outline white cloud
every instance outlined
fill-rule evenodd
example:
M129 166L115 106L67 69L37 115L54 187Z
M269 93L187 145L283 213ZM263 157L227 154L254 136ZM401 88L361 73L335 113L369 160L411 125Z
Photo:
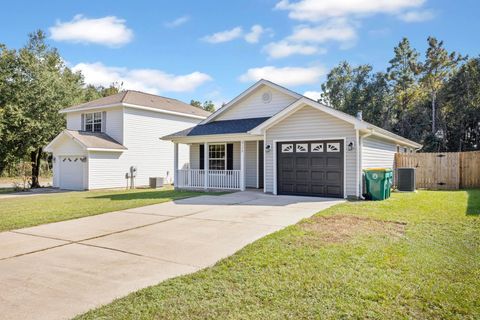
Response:
M184 16L179 17L174 20L170 21L165 23L165 26L169 28L175 28L180 26L184 24L190 20L190 18L188 15L184 15Z
M260 25L254 25L251 27L251 31L244 36L246 42L247 41L249 43L258 43L259 40L263 33L267 31Z
M55 26L49 28L52 39L58 41L67 41L77 43L93 43L105 45L113 47L118 47L127 43L133 39L133 31L125 26L125 20L112 16L107 16L102 18L92 19L87 18L81 15L76 15L70 22L65 22L57 21Z
M288 0L281 0L276 4L275 8L279 10L285 10L289 11L289 17L296 20L313 22L322 20L326 18L352 16L361 16L381 13L392 14L396 14L404 10L421 7L427 0L333 0L301 0L293 3Z
M234 27L236 28L215 33L211 35L208 35L202 38L205 41L211 43L219 43L231 41L242 36L243 32L242 28L240 27Z
M271 58L282 58L297 54L302 55L324 54L327 50L317 45L332 41L339 42L342 49L348 48L355 44L357 38L357 34L356 30L351 23L347 23L345 19L341 18L335 18L319 25L299 25L295 27L291 35L280 41L267 44L263 49Z
M416 11L410 11L403 13L398 16L400 20L407 22L421 22L430 20L434 18L435 17L435 13L431 10L420 10Z
M304 67L283 67L279 68L274 66L266 66L262 67L248 69L247 72L240 76L239 80L243 82L252 82L264 79L286 86L294 86L317 83L321 76L325 75L326 72L324 68L319 66L302 68Z
M373 29L368 31L368 34L373 37L383 37L388 36L391 32L392 31L388 28L381 28L377 29Z
M318 101L321 97L321 92L317 91L305 91L303 95L313 100Z
M342 19L334 19L323 24L315 26L310 26L302 25L295 27L293 33L286 39L295 42L324 43L330 41L335 41L345 43L350 43L355 41L357 37L356 29L352 25L347 23Z
M285 40L282 40L278 42L272 42L266 45L262 50L267 53L271 58L282 58L297 54L302 55L311 55L319 53L325 53L326 51L316 46L301 44L294 44L289 42Z
M178 75L170 74L158 69L130 69L122 67L115 67L107 66L99 62L94 63L79 63L71 68L75 71L81 71L85 78L85 82L88 84L107 86L114 82L123 83L123 88L137 90L157 94L164 92L186 92L195 90L196 88L212 79L208 74L202 73L197 71L183 75Z

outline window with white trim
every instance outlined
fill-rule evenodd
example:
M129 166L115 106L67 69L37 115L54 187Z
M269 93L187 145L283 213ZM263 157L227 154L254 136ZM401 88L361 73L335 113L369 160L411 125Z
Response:
M101 132L102 130L102 112L97 112L93 113L86 113L85 116L85 131L96 132Z
M209 169L212 170L226 170L226 144L210 144L208 145L209 149Z

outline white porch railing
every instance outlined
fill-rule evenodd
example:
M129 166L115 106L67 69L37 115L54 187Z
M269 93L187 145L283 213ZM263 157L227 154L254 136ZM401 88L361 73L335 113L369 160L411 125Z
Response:
M228 189L241 190L241 170L208 170L208 176L205 180L205 170L197 169L179 169L177 172L176 183L178 188L207 189L217 189L226 190Z

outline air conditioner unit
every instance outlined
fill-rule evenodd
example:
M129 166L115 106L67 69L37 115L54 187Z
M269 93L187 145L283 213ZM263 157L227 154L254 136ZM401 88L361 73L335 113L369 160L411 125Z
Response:
M416 179L415 172L415 168L397 168L397 187L398 191L411 191L409 192L415 191Z
M151 177L150 176L149 181L150 188L154 188L154 189L163 187L164 182L164 178L162 177Z

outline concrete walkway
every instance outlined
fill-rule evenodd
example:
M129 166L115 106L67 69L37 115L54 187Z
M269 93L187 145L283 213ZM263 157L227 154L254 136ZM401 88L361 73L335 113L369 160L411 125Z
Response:
M169 278L193 272L209 266L234 253L246 245L268 234L288 226L342 201L337 199L266 195L259 192L246 191L220 196L203 196L116 212L0 233L0 314L2 319L67 319L126 295L131 292L160 282Z

